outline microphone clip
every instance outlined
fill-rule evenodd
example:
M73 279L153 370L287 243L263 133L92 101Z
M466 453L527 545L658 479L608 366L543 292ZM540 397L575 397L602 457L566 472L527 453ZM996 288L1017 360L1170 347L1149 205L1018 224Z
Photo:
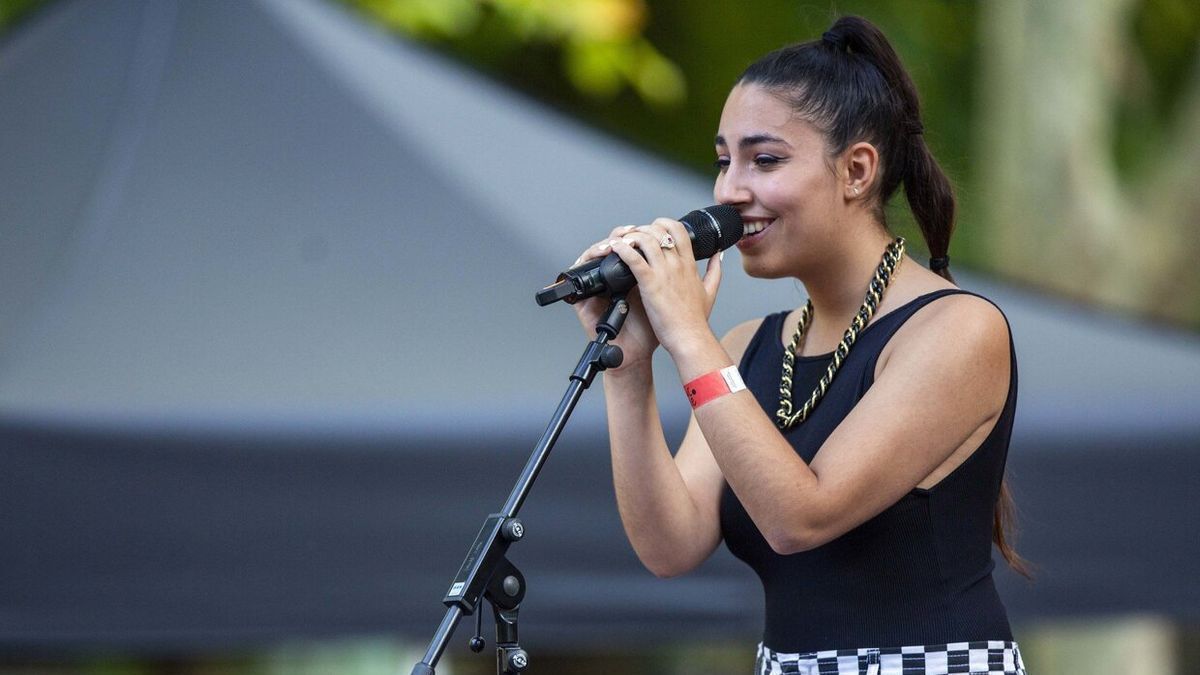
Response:
M535 299L539 306L544 306L560 300L573 304L581 299L605 293L615 296L627 292L636 285L636 278L616 253L611 253L603 258L595 258L570 268L560 274L554 283L537 292Z

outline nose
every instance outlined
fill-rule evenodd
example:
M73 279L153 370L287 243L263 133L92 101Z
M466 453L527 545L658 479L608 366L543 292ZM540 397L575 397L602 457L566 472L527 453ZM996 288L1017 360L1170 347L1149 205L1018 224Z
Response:
M714 183L713 196L716 203L736 206L749 204L752 197L751 192L745 183L740 172L732 164L723 172L719 173Z

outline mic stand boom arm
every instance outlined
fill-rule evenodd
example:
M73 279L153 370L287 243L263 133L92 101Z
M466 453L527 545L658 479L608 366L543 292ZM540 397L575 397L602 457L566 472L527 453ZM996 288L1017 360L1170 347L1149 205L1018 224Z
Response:
M613 294L610 306L596 327L597 338L589 343L570 377L570 383L551 420L522 471L501 512L489 514L443 600L448 609L422 660L413 667L410 675L435 675L435 668L461 618L482 610L482 599L486 599L492 604L497 630L497 674L514 675L528 668L528 655L518 645L517 622L519 606L526 592L524 576L505 556L510 545L524 536L524 527L516 515L584 390L590 386L598 372L621 365L622 355L619 346L606 344L619 334L629 309L625 295ZM470 643L474 651L482 651L482 641L477 635Z

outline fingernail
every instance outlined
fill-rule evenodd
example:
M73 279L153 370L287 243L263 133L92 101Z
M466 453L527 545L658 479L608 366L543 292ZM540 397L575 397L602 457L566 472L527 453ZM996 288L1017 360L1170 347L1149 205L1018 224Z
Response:
M596 245L597 250L602 251L606 250L611 246L610 242L603 242Z
M582 256L578 258L577 258L575 262L572 264L572 268L573 267L579 264L582 260Z
M632 246L635 241L635 239L631 237L625 236L627 237L622 237L621 241Z
M628 225L623 227L624 232L629 232L636 229L637 226L632 225Z
M617 243L618 243L618 240L614 239L612 240L608 240L610 241L606 244L611 247Z

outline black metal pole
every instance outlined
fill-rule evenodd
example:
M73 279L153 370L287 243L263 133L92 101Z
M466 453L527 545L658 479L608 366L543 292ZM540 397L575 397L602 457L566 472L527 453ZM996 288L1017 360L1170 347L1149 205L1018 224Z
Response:
M523 527L516 515L530 492L532 486L583 393L592 383L596 374L608 368L620 365L622 355L618 346L606 344L619 333L629 308L623 293L613 296L608 310L597 325L597 338L589 343L571 375L568 387L500 512L489 515L471 547L443 602L449 607L422 660L412 668L411 675L435 675L435 667L462 617L481 610L482 595L497 566L501 565L509 545L524 536Z
M451 606L448 610L437 630L434 637L421 662L414 666L411 675L434 675L434 669L445 649L449 640L463 615L462 609L458 606Z
M515 485L501 511L509 517L515 516L527 497L532 485L548 457L549 453L564 429L566 422L582 395L583 390L590 384L590 377L594 377L594 373L588 374L589 361L607 340L607 336L600 335L596 341L590 342L571 378L571 383L556 409L552 418L518 478ZM587 381L577 376L580 372L580 368L584 368Z

